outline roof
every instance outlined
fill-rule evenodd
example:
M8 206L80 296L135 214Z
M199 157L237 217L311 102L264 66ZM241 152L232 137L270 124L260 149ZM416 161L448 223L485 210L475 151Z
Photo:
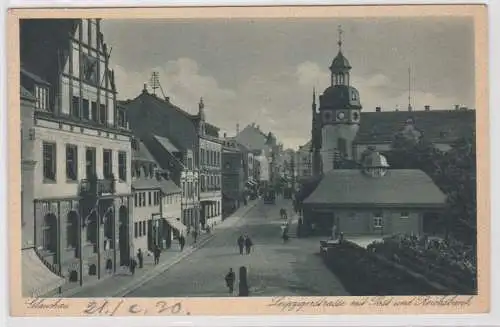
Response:
M136 190L155 189L160 189L165 194L179 193L181 190L173 181L169 180L162 179L158 180L157 178L140 178L132 181L132 188Z
M171 153L180 152L180 150L172 144L172 143L168 138L159 136L157 135L152 136L169 152Z
M362 112L359 130L355 139L355 143L374 144L392 142L394 134L404 128L405 124L408 119L413 119L415 128L423 132L425 138L434 143L445 143L450 142L462 137L472 135L475 130L475 110L444 110L414 111L410 112L406 111L374 112Z
M352 68L349 62L345 56L343 55L342 51L339 50L339 51L336 57L334 58L330 67L330 70L334 72L340 72L351 69Z
M267 140L267 135L262 132L259 127L252 124L253 125L248 125L241 131L235 136L235 140L246 147L251 150L259 150L265 148Z
M50 83L46 81L37 75L29 71L22 67L21 66L20 72L21 74L30 79L34 82L38 84L41 84L46 86L50 86Z
M20 94L21 98L23 98L33 100L35 99L34 95L25 88L22 85L20 89Z
M155 158L152 155L142 141L136 140L138 146L136 147L132 146L132 160L150 162L156 162Z
M360 170L354 169L347 170L333 170L325 174L318 186L304 202L306 204L320 204L345 207L365 205L386 207L395 206L420 207L431 207L442 206L445 204L446 198L442 191L436 186L429 176L420 170L400 169L402 170L389 170L385 176L376 178L365 175Z
M345 85L335 85L327 88L320 97L320 111L324 108L342 108L347 109L352 108L357 109L361 109L360 97L357 89L351 86Z

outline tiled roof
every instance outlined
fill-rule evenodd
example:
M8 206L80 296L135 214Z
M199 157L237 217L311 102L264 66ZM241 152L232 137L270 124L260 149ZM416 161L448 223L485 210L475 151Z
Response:
M154 136L154 137L167 151L171 153L180 152L180 150L172 144L172 142L167 138L155 135Z
M132 160L142 161L149 162L156 162L155 158L153 157L142 141L137 140L138 148L132 147Z
M437 143L442 142L444 143L453 141L461 137L472 135L475 128L475 110L441 110L417 111L363 112L361 115L361 120L360 127L354 143L382 143L391 142L394 134L403 128L408 119L412 119L417 130L422 131L425 137L432 142Z
M132 181L132 188L136 190L155 189L161 189L164 194L169 194L181 192L181 190L173 181L169 180L161 179L159 180L155 178L141 178Z
M336 206L395 206L404 205L410 207L424 207L441 206L445 204L446 197L433 182L430 177L420 170L409 170L405 169L397 170L389 170L385 176L381 177L371 177L366 175L359 170L351 169L353 170L332 170L325 175L318 186L314 191L304 202L306 204L326 204Z

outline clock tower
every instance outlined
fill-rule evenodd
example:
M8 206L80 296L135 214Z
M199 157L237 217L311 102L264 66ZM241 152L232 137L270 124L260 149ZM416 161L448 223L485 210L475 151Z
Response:
M319 110L321 134L321 153L323 172L326 172L335 168L335 162L337 158L353 159L353 142L358 131L360 122L360 114L362 107L360 101L358 90L350 85L350 73L351 67L348 60L344 56L342 52L342 31L339 26L339 40L338 42L339 50L330 67L331 75L331 84L322 94L319 99L320 105Z

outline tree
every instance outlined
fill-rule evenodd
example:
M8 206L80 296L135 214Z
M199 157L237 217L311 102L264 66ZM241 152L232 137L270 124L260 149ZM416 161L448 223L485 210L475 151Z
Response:
M429 175L437 185L447 196L447 204L444 216L446 223L446 232L452 231L460 239L475 244L476 222L476 162L475 143L472 137L460 139L453 143L449 151L443 152L436 148L432 143L427 141L423 135L417 139L408 137L402 133L396 133L394 137L390 150L386 155L391 168L398 169L420 169Z

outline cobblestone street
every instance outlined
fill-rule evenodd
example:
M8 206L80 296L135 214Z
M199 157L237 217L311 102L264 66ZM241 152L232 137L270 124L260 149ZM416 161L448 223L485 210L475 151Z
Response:
M203 247L165 272L128 293L127 297L178 297L187 296L203 297L216 296L229 296L224 279L225 275L230 267L237 273L240 266L247 266L251 296L278 296L295 295L300 296L347 295L340 281L326 268L318 254L319 239L315 238L302 239L292 238L285 245L280 237L280 224L279 209L285 207L290 216L292 212L291 200L278 200L276 205L264 204L260 202L252 209L235 225L219 231L216 236ZM251 255L239 255L236 240L241 233L248 233L254 244ZM290 230L295 235L295 223ZM237 282L234 294L237 295Z

